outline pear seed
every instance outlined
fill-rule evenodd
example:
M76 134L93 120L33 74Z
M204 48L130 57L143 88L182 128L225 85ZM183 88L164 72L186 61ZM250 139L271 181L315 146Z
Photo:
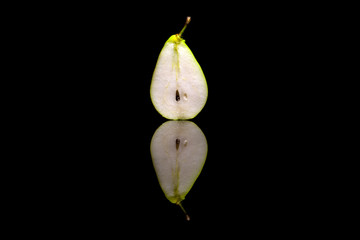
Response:
M180 99L180 95L178 90L176 90L176 96L175 97L176 101L179 101Z
M176 150L178 150L180 143L180 139L176 139Z

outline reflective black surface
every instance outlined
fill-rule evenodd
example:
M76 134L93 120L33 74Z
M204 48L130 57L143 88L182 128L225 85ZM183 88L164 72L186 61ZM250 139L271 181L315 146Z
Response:
M208 152L206 163L200 175L183 204L191 216L191 222L186 222L180 209L166 199L159 185L150 157L150 142L155 130L167 120L158 114L152 105L149 91L152 74L161 48L170 35L180 30L187 15L177 14L169 16L148 15L135 22L110 13L98 26L96 18L78 32L71 22L65 23L73 31L61 30L62 35L70 41L60 41L61 49L52 47L52 53L58 56L56 69L49 69L51 87L46 87L47 96L40 100L41 128L45 133L40 146L46 161L38 164L38 172L45 175L34 185L44 197L40 201L45 206L44 218L57 218L62 229L77 228L86 231L94 230L116 232L120 226L156 226L152 231L161 232L160 225L175 229L193 226L204 226L217 227L219 223L251 232L271 231L275 232L298 227L294 222L299 219L311 199L302 195L304 183L308 184L308 175L302 170L311 169L308 136L308 125L312 118L304 114L307 97L303 90L311 87L301 68L302 60L297 57L299 50L291 32L285 33L286 25L264 24L265 17L253 10L245 17L234 15L192 15L192 21L183 36L202 68L208 83L209 97L204 109L192 121L201 128L207 138ZM278 19L269 19L274 23L279 23Z

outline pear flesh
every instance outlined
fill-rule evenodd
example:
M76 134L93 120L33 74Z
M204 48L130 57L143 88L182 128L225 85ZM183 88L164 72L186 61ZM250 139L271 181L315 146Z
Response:
M154 106L159 113L166 118L175 120L182 119L192 119L202 110L207 100L208 93L208 89L206 80L202 70L199 64L191 51L179 34L175 34L168 39L160 53L153 75L150 90L151 99Z
M207 154L207 142L205 136L198 126L194 123L189 121L168 121L163 124L157 129L152 138L150 147L152 159L159 183L167 199L171 202L177 204L182 208L180 202L185 199L185 197L192 187L199 175L205 162Z

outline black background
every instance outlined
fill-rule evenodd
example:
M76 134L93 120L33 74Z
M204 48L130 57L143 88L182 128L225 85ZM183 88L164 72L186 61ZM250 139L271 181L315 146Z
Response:
M308 224L307 208L311 198L302 194L312 173L303 169L312 169L309 150L313 147L308 141L308 125L313 119L304 112L311 94L308 89L312 87L310 72L313 62L308 60L309 42L314 41L312 35L304 34L304 29L308 24L297 6L285 6L241 5L234 11L228 6L211 11L180 10L157 13L150 10L142 12L118 6L87 5L54 7L44 13L34 22L24 23L24 29L30 28L28 37L34 44L29 52L35 56L36 70L29 69L39 80L31 84L38 84L37 104L31 103L33 118L44 132L40 134L42 151L39 157L46 159L46 163L40 162L37 166L41 174L36 184L31 185L35 190L32 195L45 209L42 220L50 219L46 226L60 233L70 230L92 234L112 233L119 236L131 226L143 229L150 227L146 232L154 236L165 230L186 232L189 227L200 232L217 229L221 232L228 230L254 234L284 234L284 229L297 234L313 226ZM183 36L202 68L208 83L209 97L204 109L192 121L200 127L208 141L208 156L202 172L182 204L192 218L188 223L181 210L166 199L158 183L150 156L150 141L156 129L166 120L152 106L149 92L152 75L159 54L166 40L182 28L188 15L193 17ZM38 200L38 192L47 196Z

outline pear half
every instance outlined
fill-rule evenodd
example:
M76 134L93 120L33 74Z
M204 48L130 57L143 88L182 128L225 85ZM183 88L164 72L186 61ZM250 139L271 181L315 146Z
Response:
M181 37L181 35L190 21L190 17L188 17L186 24L180 33L171 36L166 42L160 53L153 75L150 88L150 94L152 102L157 111L164 117L168 119L178 120L179 119L192 119L202 110L207 100L208 90L206 79L200 66L189 48Z
M150 149L153 163L159 183L167 199L171 202L179 205L186 215L186 216L189 221L189 217L181 204L185 197L192 187L199 175L205 163L208 148L205 136L199 127L194 123L190 121L167 121L158 128L152 137Z

